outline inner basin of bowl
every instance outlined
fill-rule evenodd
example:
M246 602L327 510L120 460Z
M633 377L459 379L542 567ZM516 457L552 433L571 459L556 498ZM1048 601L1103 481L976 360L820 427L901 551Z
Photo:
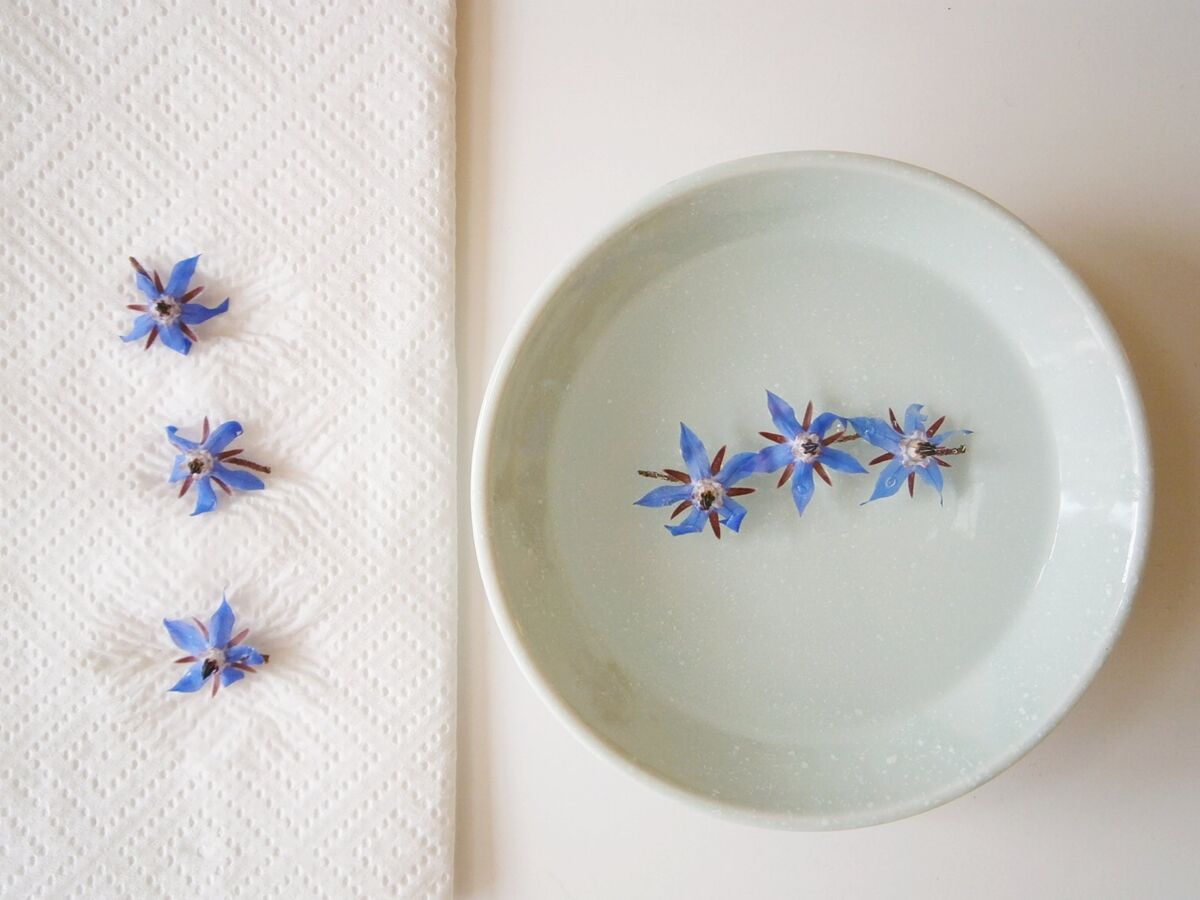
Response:
M568 715L622 758L686 792L769 818L788 815L818 827L875 821L938 802L976 783L1033 741L1077 691L1118 620L1132 536L1139 465L1110 352L1076 286L1032 236L986 202L917 171L832 161L730 174L679 193L612 235L559 283L518 353L498 401L486 489L497 581L530 663ZM971 428L967 454L950 459L943 502L927 486L864 506L880 469L821 482L803 519L774 475L754 477L742 531L672 537L663 527L671 510L635 507L632 502L655 485L636 471L679 467L679 422L690 425L713 453L760 449L769 430L766 388L803 407L880 417L918 401L948 429ZM841 445L864 463L883 452L859 442Z

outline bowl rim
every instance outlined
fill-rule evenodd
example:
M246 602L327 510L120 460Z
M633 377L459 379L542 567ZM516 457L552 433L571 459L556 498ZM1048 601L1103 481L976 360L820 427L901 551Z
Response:
M1012 766L1044 739L1077 703L1110 654L1126 622L1141 581L1153 515L1153 467L1143 403L1129 360L1112 324L1083 282L1032 228L1002 206L966 185L927 169L885 157L840 151L780 151L739 158L703 168L664 184L625 209L560 263L542 283L513 326L492 369L477 421L472 452L470 498L472 533L479 570L494 620L524 676L561 723L594 753L662 793L726 819L759 826L795 830L833 830L882 824L916 815L967 794ZM568 278L596 252L622 232L681 197L729 179L772 171L849 166L902 177L950 195L1023 235L1030 250L1061 277L1084 318L1098 336L1117 380L1134 434L1134 459L1138 477L1132 491L1140 499L1124 567L1127 574L1110 632L1096 646L1094 653L1061 704L982 770L948 782L937 792L887 805L823 815L775 811L713 797L637 761L597 731L565 699L543 673L525 644L499 581L485 490L489 478L497 413L521 349Z

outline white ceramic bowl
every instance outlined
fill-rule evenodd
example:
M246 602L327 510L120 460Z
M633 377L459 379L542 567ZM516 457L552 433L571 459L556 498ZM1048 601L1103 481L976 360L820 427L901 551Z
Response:
M945 178L896 162L847 154L791 153L740 160L704 171L663 187L575 256L545 284L512 334L493 375L479 423L473 468L472 504L478 557L497 623L531 682L579 738L639 777L708 808L761 824L798 828L848 828L904 817L959 796L1016 761L1062 717L1101 665L1126 617L1143 560L1150 510L1150 464L1140 401L1120 345L1085 288L1028 228L989 200ZM948 475L943 506L929 489L864 506L875 476L836 476L833 489L821 485L803 519L771 477L760 478L740 534L671 536L663 529L668 512L631 505L651 484L635 471L678 465L678 421L687 422L714 449L757 449L766 428L765 387L796 404L876 416L914 401L976 432Z

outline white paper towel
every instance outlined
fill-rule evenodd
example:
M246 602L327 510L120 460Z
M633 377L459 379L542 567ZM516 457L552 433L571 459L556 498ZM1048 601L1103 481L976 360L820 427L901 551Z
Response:
M0 445L0 659L3 663L0 775L0 895L7 897L441 896L449 892L452 866L455 634L453 270L453 9L451 0L269 3L169 0L88 5L14 0L0 9L0 384L4 425ZM163 427L197 428L205 416L242 421L246 456L274 467L265 491L220 498L217 512L189 519L195 496L179 499L166 479L173 455ZM226 588L239 619L270 664L215 697L166 693L181 671L161 618L212 614ZM126 256L163 271L193 253L203 253L195 279L208 306L230 296L230 312L203 325L190 356L120 342L139 300Z

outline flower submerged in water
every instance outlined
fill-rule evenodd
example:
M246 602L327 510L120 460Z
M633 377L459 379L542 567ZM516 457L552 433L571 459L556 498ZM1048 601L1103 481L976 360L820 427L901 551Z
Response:
M638 500L635 505L660 507L677 504L670 518L674 519L690 507L691 511L681 524L665 526L674 536L702 531L706 523L711 525L715 537L720 540L722 524L737 533L747 510L733 498L754 492L753 488L734 487L737 482L754 473L755 453L740 453L731 458L727 465L723 464L726 448L722 447L710 461L704 445L693 431L681 423L680 448L687 472L667 468L660 472L638 471L645 477L660 478L674 483L654 489Z
M180 437L176 426L167 426L166 431L168 439L180 452L175 458L169 482L183 482L178 496L182 498L195 483L197 491L197 500L192 516L208 512L215 508L217 500L213 482L230 495L234 489L246 491L263 489L265 485L261 479L251 473L234 469L229 466L238 466L265 473L271 472L269 467L241 458L242 449L225 449L235 439L242 434L242 426L236 421L225 422L210 432L209 421L205 417L199 443Z
M765 448L757 454L756 471L771 472L784 468L776 487L781 487L791 478L793 499L799 513L803 514L814 493L814 471L827 485L833 485L826 468L852 474L864 474L868 471L850 454L832 447L837 442L856 439L843 433L841 427L842 417L826 411L813 419L813 403L809 401L802 421L798 420L793 407L772 392L767 391L769 413L780 433L760 432L763 437L774 442L774 446ZM835 423L840 427L836 432L826 434Z
M938 491L940 500L943 487L943 477L940 469L951 467L944 457L966 453L966 446L947 446L947 441L956 436L971 434L970 430L959 430L938 434L946 416L939 417L931 426L925 427L926 417L922 412L923 405L915 403L906 408L903 428L892 409L888 410L890 422L874 418L852 418L848 420L858 434L869 443L887 452L871 460L870 465L888 463L879 476L873 493L867 502L893 496L907 478L909 495L913 497L916 478L920 478Z
M234 635L235 614L223 595L221 606L211 617L207 626L197 617L191 621L163 619L163 623L172 641L188 654L174 662L191 664L184 676L169 690L175 692L197 692L212 678L212 696L216 696L221 685L229 686L256 671L253 667L267 662L269 657L243 642L250 629L243 629Z
M176 263L164 288L157 271L148 273L135 258L129 257L136 274L137 286L147 298L147 304L129 304L128 308L141 313L134 321L131 331L121 339L128 342L148 335L145 345L147 350L160 335L164 344L184 356L188 353L193 342L199 340L192 327L227 311L229 307L228 297L217 307L209 308L192 301L204 287L187 288L200 256L196 256Z

